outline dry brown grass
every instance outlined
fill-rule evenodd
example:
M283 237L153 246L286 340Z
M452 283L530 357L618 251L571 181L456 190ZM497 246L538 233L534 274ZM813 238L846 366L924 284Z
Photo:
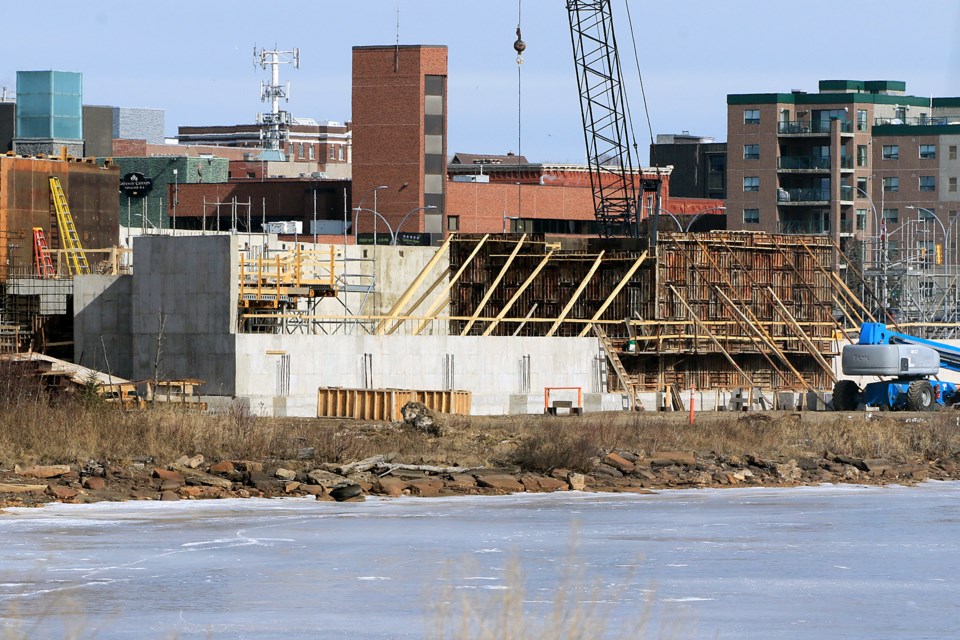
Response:
M695 425L688 425L686 414L610 413L571 417L523 416L477 417L443 416L443 436L431 436L402 425L329 420L257 417L239 406L219 414L196 414L172 408L127 413L86 394L56 396L38 389L34 382L13 368L0 369L0 464L73 463L94 459L121 461L145 457L164 464L185 454L202 454L208 459L297 459L306 449L314 449L316 462L345 463L380 454L393 454L398 462L476 467L515 464L529 470L544 471L560 467L586 472L600 454L619 449L641 454L659 451L710 451L722 456L752 454L763 458L817 456L827 452L865 458L900 460L948 458L960 453L960 412L948 410L925 414L886 413L862 414L818 413L718 413L697 415Z

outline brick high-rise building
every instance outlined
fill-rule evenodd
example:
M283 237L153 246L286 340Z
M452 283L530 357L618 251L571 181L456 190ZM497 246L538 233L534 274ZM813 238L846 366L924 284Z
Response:
M818 93L791 92L728 95L728 228L773 232L827 234L836 238L877 236L882 215L889 235L895 237L905 218L903 208L925 212L940 231L940 243L944 243L960 202L956 184L960 171L956 150L960 142L960 115L960 98L933 98L906 95L906 83L897 81L821 80Z
M376 217L372 212L375 201L377 213L383 217L394 231L442 234L445 203L447 128L447 47L421 45L353 47L353 144L352 203L360 209L357 226L360 232L373 231ZM377 232L385 231L380 220Z

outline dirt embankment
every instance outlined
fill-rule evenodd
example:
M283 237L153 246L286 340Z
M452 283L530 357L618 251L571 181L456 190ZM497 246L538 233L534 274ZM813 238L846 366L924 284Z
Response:
M750 486L790 486L825 483L909 483L960 478L960 413L900 414L702 414L692 426L685 416L654 414L597 414L580 417L533 417L469 418L436 415L431 421L384 424L258 418L245 414L218 416L185 415L174 412L128 415L98 406L75 410L69 423L56 423L16 444L9 440L12 423L0 417L0 506L31 506L53 501L80 503L107 500L170 500L239 497L314 496L319 500L358 501L369 495L402 496L492 495L519 492L584 491L645 492L661 489ZM64 417L52 409L47 418Z

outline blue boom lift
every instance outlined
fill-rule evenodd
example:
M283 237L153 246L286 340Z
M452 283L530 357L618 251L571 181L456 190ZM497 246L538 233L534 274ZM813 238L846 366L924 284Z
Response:
M953 371L960 371L960 348L891 331L884 324L870 322L862 324L858 343L845 346L842 352L842 370L845 375L889 376L893 378L867 384L862 390L853 380L840 380L834 385L833 398L834 409L840 411L855 410L860 404L893 410L929 411L945 406L951 406L960 399L957 385L935 379L941 367Z

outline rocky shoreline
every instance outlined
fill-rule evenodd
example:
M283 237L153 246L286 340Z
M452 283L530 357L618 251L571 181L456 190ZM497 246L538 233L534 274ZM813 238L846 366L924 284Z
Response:
M928 480L960 480L958 457L934 460L899 461L857 458L828 452L820 456L783 459L763 459L754 455L724 456L709 452L668 451L645 454L617 450L600 457L590 474L556 468L548 473L532 473L513 467L470 468L399 464L389 454L345 465L317 464L308 459L268 462L237 460L205 461L202 455L184 456L170 464L158 465L147 459L123 464L92 460L82 465L39 465L0 470L0 507L41 506L47 502L88 503L104 501L298 497L312 496L321 501L363 501L367 495L424 497L549 492L571 490L647 493L662 489L741 487L782 487L836 483L871 484L912 484Z

